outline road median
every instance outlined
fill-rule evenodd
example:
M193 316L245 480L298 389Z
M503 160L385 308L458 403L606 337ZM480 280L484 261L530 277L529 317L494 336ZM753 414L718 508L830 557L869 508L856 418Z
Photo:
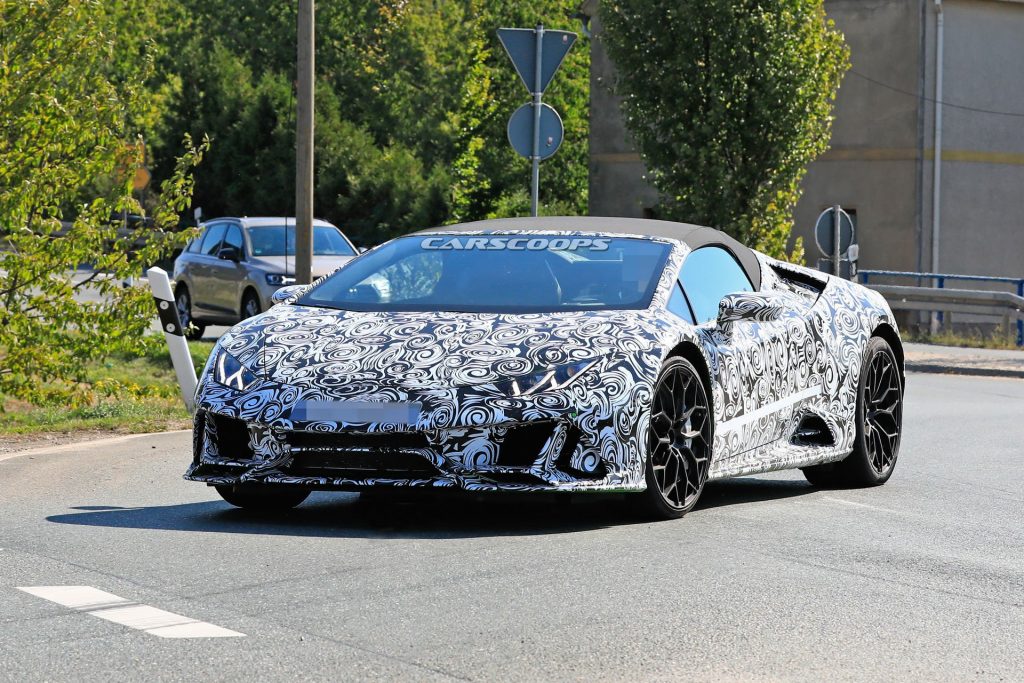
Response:
M987 349L944 346L916 343L906 343L905 348L906 370L912 372L965 375L1024 379L1024 351L1000 349Z

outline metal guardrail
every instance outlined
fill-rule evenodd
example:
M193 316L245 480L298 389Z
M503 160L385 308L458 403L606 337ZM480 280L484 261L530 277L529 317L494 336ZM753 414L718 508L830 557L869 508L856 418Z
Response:
M875 270L862 270L859 274L862 284L868 285L885 296L891 307L898 310L934 311L938 313L940 322L944 312L957 312L1001 316L1007 324L1010 319L1015 319L1017 324L1017 346L1024 346L1024 278L1019 278ZM950 280L973 282L986 282L1016 285L1016 293L1001 291L958 289L945 288L945 283ZM936 287L888 285L870 285L871 276L902 278L927 279L936 282Z

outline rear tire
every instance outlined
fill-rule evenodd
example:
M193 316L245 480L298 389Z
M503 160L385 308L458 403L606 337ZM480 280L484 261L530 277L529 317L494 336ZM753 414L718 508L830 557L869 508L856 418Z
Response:
M175 296L175 303L180 323L186 339L193 340L197 340L201 339L205 330L205 324L197 323L192 316L192 310L190 294L187 287L183 284L178 289Z
M803 468L803 474L812 485L825 488L853 488L883 485L890 477L897 461L902 427L903 381L895 355L889 344L881 337L871 337L867 347L859 378L856 411L856 432L853 451L847 458L839 462Z
M708 476L711 454L713 416L707 394L699 373L692 363L682 357L673 357L666 361L656 383L651 408L651 422L648 434L647 454L645 466L646 491L638 496L642 512L647 516L662 520L681 518L696 505Z
M299 489L248 484L249 485L215 485L216 490L225 501L236 507L255 512L280 512L294 508L303 502L309 495L310 491Z

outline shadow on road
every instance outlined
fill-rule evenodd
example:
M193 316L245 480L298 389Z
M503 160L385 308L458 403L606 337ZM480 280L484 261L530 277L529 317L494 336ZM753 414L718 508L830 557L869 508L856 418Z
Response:
M570 500L562 495L522 494L484 494L477 496L448 493L433 495L390 497L384 495L362 496L353 493L315 494L303 505L286 513L258 514L236 509L219 500L206 502L130 508L86 504L72 508L78 512L49 516L46 521L64 524L121 528L318 537L385 538L458 538L567 533L650 522L635 512L627 495L593 494L576 495ZM772 501L806 494L815 490L803 481L741 478L709 483L692 515L697 518L703 511L725 506Z

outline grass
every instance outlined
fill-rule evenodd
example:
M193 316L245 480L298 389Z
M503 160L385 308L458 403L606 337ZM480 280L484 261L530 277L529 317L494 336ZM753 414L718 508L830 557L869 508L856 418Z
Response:
M994 332L985 332L979 329L972 329L957 332L946 330L942 330L932 336L927 330L921 331L910 331L905 334L905 341L920 343L971 348L1018 350L1024 350L1016 345L1016 329L1014 328L1011 335L1007 335L1001 330L997 328Z
M114 434L162 431L187 428L191 420L184 407L168 351L164 348L147 357L115 357L95 364L88 369L88 381L106 380L137 386L139 395L101 397L92 404L76 408L61 406L36 406L0 395L0 437L15 437L57 433L106 432ZM214 345L209 342L190 342L190 349L197 372L201 369Z

